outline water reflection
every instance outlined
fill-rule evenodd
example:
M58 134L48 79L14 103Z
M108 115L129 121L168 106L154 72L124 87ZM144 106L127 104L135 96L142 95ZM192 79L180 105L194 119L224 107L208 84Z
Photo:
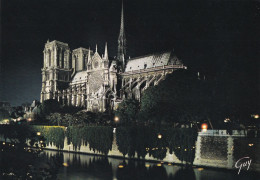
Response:
M54 151L45 151L40 155L44 158L48 160L54 159L57 164L61 165L58 171L57 179L62 180L66 179L69 180L81 180L85 179L92 180L141 180L149 179L154 180L183 180L204 180L208 179L212 180L223 179L232 179L236 180L245 179L257 179L257 174L246 171L238 175L236 171L221 170L213 169L199 168L195 167L187 169L177 165L164 163L157 163L133 160L125 160L114 158L103 157L90 155L69 153L62 153Z

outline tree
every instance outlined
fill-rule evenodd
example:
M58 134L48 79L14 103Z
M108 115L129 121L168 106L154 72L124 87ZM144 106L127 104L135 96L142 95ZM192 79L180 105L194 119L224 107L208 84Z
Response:
M50 100L46 100L40 105L39 105L37 112L37 114L41 117L39 118L43 118L51 113L59 112L61 110L61 106L58 101L57 101L53 99L48 99Z
M141 99L141 105L139 119L145 121L152 123L158 124L165 123L176 123L189 124L204 120L208 118L209 106L211 100L210 95L210 91L208 86L206 82L197 78L196 74L186 70L178 70L173 73L168 75L164 81L160 82L158 86L150 87L145 91Z
M14 119L16 119L20 117L23 117L24 113L25 114L22 106L16 106L18 107L14 107L11 113L10 117Z
M64 118L63 114L59 113L50 113L47 117L46 115L46 119L50 121L49 122L53 125L57 125L60 126L62 123L63 118Z
M119 122L123 124L126 124L136 122L137 118L137 116L139 109L139 102L137 100L131 99L125 99L124 101L120 103L117 110L116 110L115 114L120 120Z

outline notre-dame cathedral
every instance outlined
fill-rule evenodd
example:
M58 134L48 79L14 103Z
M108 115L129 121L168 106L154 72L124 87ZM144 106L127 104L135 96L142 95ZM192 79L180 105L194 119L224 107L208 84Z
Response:
M176 56L173 51L151 54L139 57L128 59L126 59L126 38L125 34L123 5L122 4L120 30L118 40L118 53L116 58L112 60L108 57L107 43L105 46L105 52L101 57L96 46L95 51L81 47L71 51L67 43L60 42L55 40L50 42L48 40L43 51L44 57L44 61L42 71L42 79L41 102L48 99L55 99L64 104L75 106L80 106L85 108L89 111L98 112L110 111L116 109L118 104L125 98L133 98L139 100L144 90L150 86L156 85L165 78L168 73L171 73L175 70L180 68L184 69L186 68Z

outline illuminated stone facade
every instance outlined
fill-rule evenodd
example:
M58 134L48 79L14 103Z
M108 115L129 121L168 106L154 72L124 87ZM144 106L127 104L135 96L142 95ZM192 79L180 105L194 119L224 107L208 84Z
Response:
M107 43L105 46L105 50L104 55L100 56L96 47L95 53L92 49L80 48L71 51L68 44L55 40L51 42L47 41L43 52L44 56L43 60L42 77L41 102L48 99L55 99L64 104L83 107L90 111L99 112L110 111L114 110L121 101L125 98L133 98L139 100L143 91L150 86L157 85L160 81L164 79L167 74L172 72L177 69L186 68L182 63L175 55L173 51L152 54L126 60L126 42L124 26L123 12L123 8L122 6L120 31L118 41L118 53L117 58L113 60L109 59L107 47Z

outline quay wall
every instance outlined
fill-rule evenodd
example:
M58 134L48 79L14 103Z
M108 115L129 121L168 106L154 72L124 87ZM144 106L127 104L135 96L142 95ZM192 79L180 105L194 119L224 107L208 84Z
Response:
M199 166L230 169L236 169L235 165L238 160L244 157L250 157L252 160L252 162L249 170L260 171L260 149L259 140L256 136L251 138L247 137L247 131L243 131L233 130L232 135L228 134L226 130L209 130L205 132L199 132L196 143L195 156L193 164ZM101 153L95 152L90 149L89 145L82 145L77 149L73 149L73 145L67 143L67 138L65 137L64 147L61 151L71 152L78 153L84 153L91 154L102 155ZM123 157L123 155L118 149L116 142L116 136L114 132L112 147L107 156L114 157ZM171 155L168 149L165 157L162 161L165 162L180 164L185 163L180 161L174 153L174 151ZM48 144L45 149L55 150L59 150L56 146ZM144 159L145 160L161 161L159 160L152 157L153 156L146 155ZM134 156L137 158L137 155Z

